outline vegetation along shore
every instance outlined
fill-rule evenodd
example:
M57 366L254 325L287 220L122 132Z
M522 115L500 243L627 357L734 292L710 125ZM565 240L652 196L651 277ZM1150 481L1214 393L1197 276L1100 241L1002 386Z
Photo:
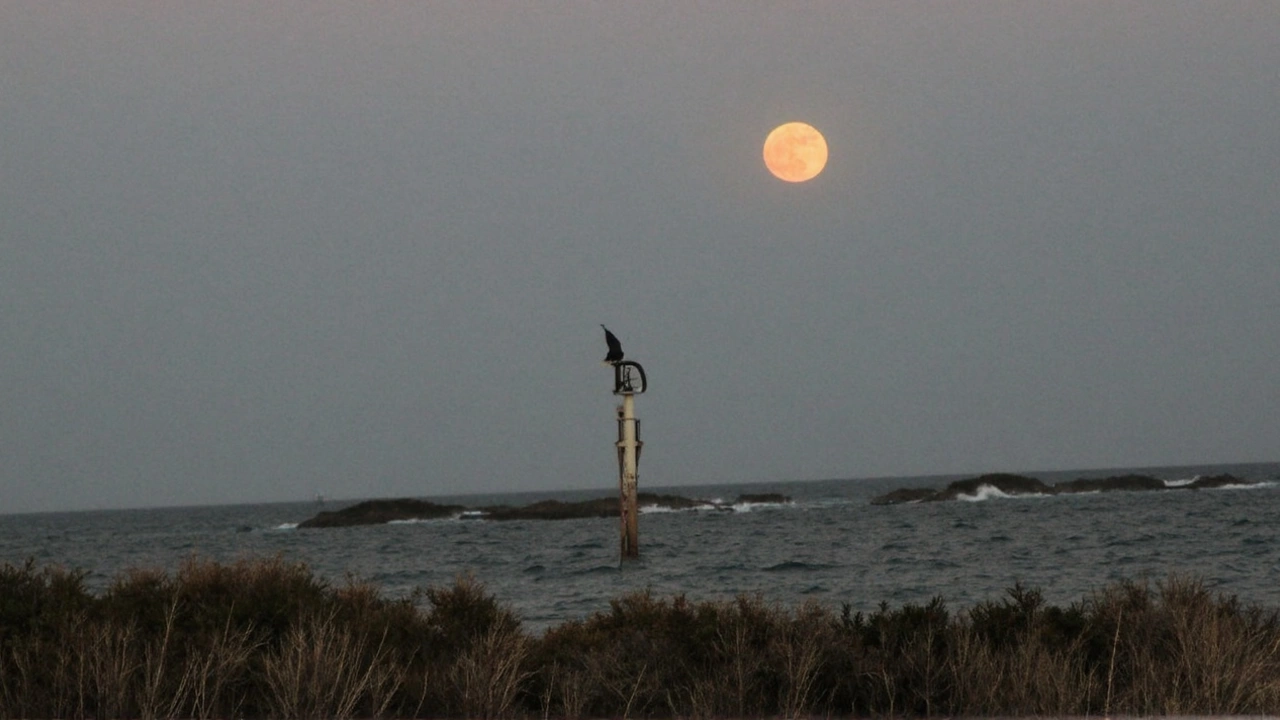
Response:
M83 572L27 564L0 568L0 717L116 718L529 717L666 717L1185 714L1280 714L1280 614L1213 593L1197 579L1175 576L1158 583L1120 582L1064 607L1047 605L1037 590L1016 586L1003 597L955 611L940 598L926 604L881 608L867 615L811 603L786 608L752 596L709 602L639 593L619 597L593 615L534 634L523 629L519 619L470 577L393 601L365 582L328 585L306 567L277 558L225 564L191 558L174 573L139 569L118 577L100 594L86 591Z

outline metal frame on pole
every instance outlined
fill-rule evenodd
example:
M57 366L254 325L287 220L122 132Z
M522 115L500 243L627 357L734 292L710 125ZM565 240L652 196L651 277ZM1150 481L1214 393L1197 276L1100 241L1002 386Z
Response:
M616 444L619 466L620 500L620 555L623 560L639 558L637 490L639 458L643 443L640 439L640 421L635 417L634 396L647 390L647 379L641 366L633 361L621 361L614 364L615 374L614 394L622 396L622 403L617 407L618 437Z

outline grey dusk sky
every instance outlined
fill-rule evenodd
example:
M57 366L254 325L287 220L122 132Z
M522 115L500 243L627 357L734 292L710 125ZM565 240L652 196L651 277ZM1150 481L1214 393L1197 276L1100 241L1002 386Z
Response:
M641 486L1268 460L1280 459L1280 2L1158 0L1043 2L615 3L17 2L0 3L0 513L93 508L524 490L616 487L614 409L601 322L647 370L652 388L636 404L645 431ZM781 183L762 167L761 144L772 127L796 119L815 125L831 147L827 170L808 184Z

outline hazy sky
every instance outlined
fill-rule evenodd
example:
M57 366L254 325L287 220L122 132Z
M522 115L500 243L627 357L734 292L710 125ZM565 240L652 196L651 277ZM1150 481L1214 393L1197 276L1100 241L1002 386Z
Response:
M645 442L640 485L1280 460L1280 2L1083 2L586 3L60 2L0 3L0 512L135 506L594 487L616 489L614 398L601 322L648 371L650 391L636 401ZM804 185L779 182L762 167L761 146L770 128L797 119L824 132L832 154L825 173Z

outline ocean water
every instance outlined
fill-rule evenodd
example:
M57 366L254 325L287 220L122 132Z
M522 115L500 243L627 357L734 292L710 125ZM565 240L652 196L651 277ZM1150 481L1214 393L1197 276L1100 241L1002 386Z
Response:
M619 563L617 519L496 522L454 519L347 528L300 530L295 526L321 509L315 502L17 515L0 515L0 562L54 564L86 570L91 587L99 589L127 568L176 568L188 556L219 560L278 556L305 563L334 584L353 577L376 582L388 596L405 596L415 588L449 584L460 574L472 574L535 630L608 609L608 600L630 591L649 589L660 595L684 594L694 600L723 599L746 593L791 605L807 600L870 611L880 603L926 602L939 594L954 608L1000 597L1016 583L1041 589L1050 602L1069 603L1120 579L1160 580L1175 572L1196 575L1213 588L1250 602L1280 608L1280 463L1028 473L1048 483L1141 471L1174 483L1223 472L1262 482L1255 487L1194 491L1092 494L1014 498L983 491L968 500L874 507L870 498L898 487L941 487L958 476L641 489L730 501L742 493L779 492L793 497L790 504L745 506L732 513L708 511L651 512L640 515L640 561ZM434 498L466 504L520 504L550 497L567 500L614 494L615 488L598 491ZM336 509L349 503L329 502L324 509Z

